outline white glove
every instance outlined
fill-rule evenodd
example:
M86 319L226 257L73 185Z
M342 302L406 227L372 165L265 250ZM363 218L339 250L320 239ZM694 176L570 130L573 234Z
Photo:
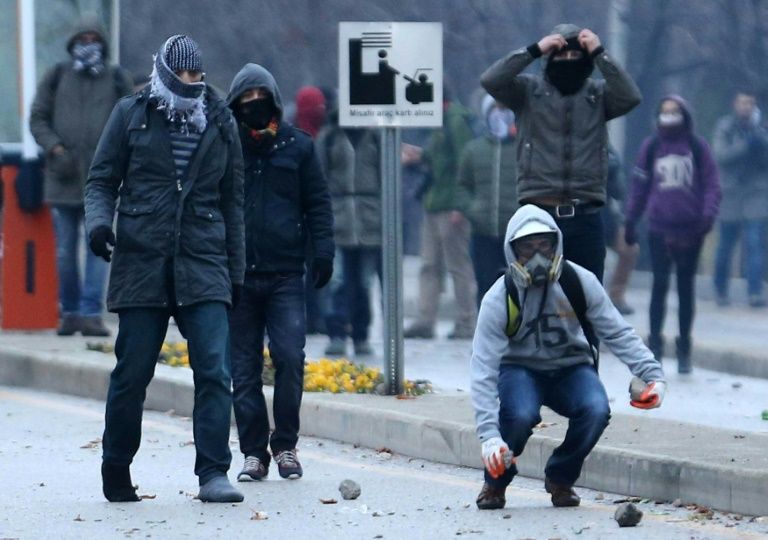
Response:
M635 377L630 385L630 395L631 399L630 404L636 408L649 409L660 407L664 398L667 384L663 381L652 381L646 384Z
M499 437L492 437L482 443L482 458L485 466L492 478L498 478L504 474L505 470L511 466L516 460L506 443Z

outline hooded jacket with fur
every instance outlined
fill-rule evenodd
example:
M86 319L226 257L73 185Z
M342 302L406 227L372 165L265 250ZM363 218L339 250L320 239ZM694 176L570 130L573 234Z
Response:
M501 276L484 296L479 313L471 361L471 397L474 409L478 436L481 441L500 436L498 416L498 383L500 366L504 363L516 364L535 371L549 371L593 362L588 343L577 317L557 279L542 287L518 288L521 320L518 332L511 337L506 334L507 320L507 295L503 276ZM621 317L595 275L578 265L570 263L576 271L583 288L587 306L587 315L598 337L618 359L627 365L632 373L646 382L664 380L664 374L660 365L631 326ZM509 265L516 260L510 242L518 230L531 220L541 221L558 235L557 255L562 255L562 234L550 214L532 205L525 205L510 219L505 236L504 252Z

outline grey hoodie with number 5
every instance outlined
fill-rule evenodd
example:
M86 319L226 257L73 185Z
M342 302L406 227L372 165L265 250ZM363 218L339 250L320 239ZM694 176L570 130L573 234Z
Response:
M518 332L510 338L506 333L508 312L504 278L500 277L483 297L474 338L471 365L471 395L475 414L477 435L481 441L500 436L498 418L499 406L498 383L500 367L503 363L516 364L534 371L547 371L593 362L588 343L576 315L559 283L555 280L544 287L518 288L521 318ZM597 336L619 360L627 365L632 374L647 382L664 380L664 374L659 363L634 330L619 314L595 275L578 265L569 263L573 266L582 285L587 305L587 315ZM557 254L562 256L562 235L550 214L532 205L525 205L518 210L510 220L506 231L504 249L508 265L516 260L510 242L516 231L531 220L541 221L558 234Z

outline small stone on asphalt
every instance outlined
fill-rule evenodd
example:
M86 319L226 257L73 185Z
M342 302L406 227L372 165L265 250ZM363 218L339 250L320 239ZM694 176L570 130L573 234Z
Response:
M634 527L641 521L643 514L633 503L626 502L619 505L614 515L614 518L620 527Z
M339 484L339 490L344 500L352 500L356 499L360 496L361 492L361 488L359 484L354 481L350 479L346 479Z

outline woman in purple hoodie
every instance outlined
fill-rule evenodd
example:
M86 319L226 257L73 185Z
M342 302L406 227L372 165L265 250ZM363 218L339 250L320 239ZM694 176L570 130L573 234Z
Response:
M661 100L656 121L656 133L646 139L640 149L633 172L631 190L626 211L625 241L630 245L637 243L636 224L647 209L648 217L648 235L653 275L653 284L650 308L650 326L649 347L660 361L663 354L664 345L662 334L671 269L676 267L679 302L679 336L675 342L679 373L691 373L691 328L693 323L695 298L694 285L699 256L703 240L712 227L717 217L721 195L718 171L709 146L702 138L694 134L690 108L683 98L672 94Z

